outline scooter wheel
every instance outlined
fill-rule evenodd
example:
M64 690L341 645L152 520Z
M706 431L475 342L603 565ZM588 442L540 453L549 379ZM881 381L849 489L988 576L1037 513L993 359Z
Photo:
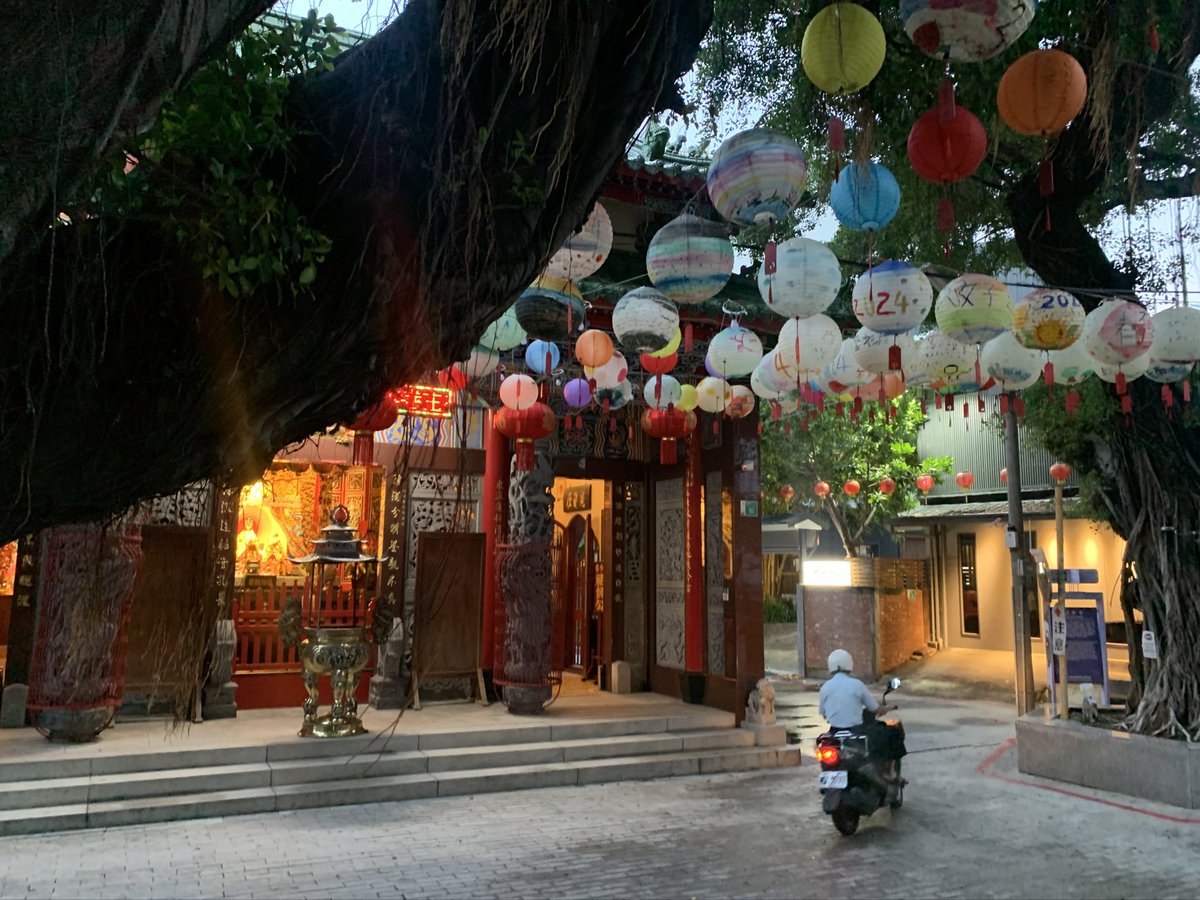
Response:
M904 781L900 778L901 764L897 759L895 766L895 773L899 781L897 788L897 794L895 798L889 802L890 809L895 810L901 808L903 804Z
M854 834L858 827L860 818L859 814L843 807L836 810L832 813L832 818L835 828L844 836L849 836Z

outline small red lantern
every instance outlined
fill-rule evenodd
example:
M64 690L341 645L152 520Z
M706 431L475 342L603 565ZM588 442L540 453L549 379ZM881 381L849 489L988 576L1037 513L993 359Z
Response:
M778 492L780 497L785 504L789 504L795 495L795 489L789 484L785 484L780 487Z
M960 472L956 474L955 479L956 483L964 492L968 490L972 487L974 481L974 477L972 473L968 471L966 472Z
M697 420L695 413L671 406L664 409L648 409L642 414L641 423L643 432L649 435L660 439L660 463L664 465L674 465L677 461L677 441L693 432L696 428Z
M436 374L436 379L441 386L454 390L461 390L465 389L468 383L468 378L466 374L456 363L446 368L439 370Z
M643 368L648 374L657 375L667 374L675 368L678 362L678 353L673 353L663 357L654 356L649 353L641 353L640 360Z
M861 491L861 484L857 481L852 479L846 481L843 486L844 492L851 497L855 496Z
M999 476L1001 484L1006 485L1008 484L1008 477L1007 468L1005 467L1000 470Z
M818 481L814 486L813 490L815 495L819 498L824 499L830 494L831 489L829 484L824 481Z
M1057 484L1063 484L1071 477L1072 471L1070 466L1061 462L1056 462L1050 466L1049 472L1052 478Z
M374 433L392 427L398 416L398 410L395 403L386 396L383 400L366 410L348 428L353 432L352 465L372 465L374 461Z
M916 479L916 485L923 494L927 494L934 485L935 479L930 474L921 474Z
M503 406L496 410L493 416L493 426L497 431L516 440L515 459L515 470L521 472L533 471L535 460L535 452L534 441L548 436L554 432L557 426L557 417L548 406L540 402L535 402L526 409L516 410Z
M879 481L879 489L882 494L887 495L891 495L894 491L896 487L896 482L891 477L885 477Z

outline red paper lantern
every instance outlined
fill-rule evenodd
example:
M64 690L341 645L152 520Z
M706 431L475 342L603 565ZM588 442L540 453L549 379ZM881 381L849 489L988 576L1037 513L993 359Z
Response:
M785 484L780 487L778 492L780 497L785 504L790 503L795 495L795 489L789 484Z
M398 416L398 410L395 403L386 396L383 400L366 410L348 427L353 432L352 455L352 465L371 465L374 461L374 433L392 427Z
M934 485L935 479L930 474L922 474L916 478L916 485L923 494L927 494Z
M557 417L548 406L540 402L536 402L526 409L516 410L503 406L493 413L493 428L516 441L515 457L516 461L515 470L523 472L534 469L535 457L534 441L548 436L554 432L557 426Z
M1049 472L1052 478L1056 483L1061 484L1065 483L1071 476L1072 470L1070 466L1061 462L1056 462L1050 466Z
M960 472L956 474L955 479L958 486L965 491L969 490L973 484L974 480L973 473L969 472Z
M695 431L697 420L694 412L681 410L675 407L668 407L664 409L647 409L640 418L643 432L660 440L660 463L664 465L674 465L677 461L677 441Z
M1006 485L1008 484L1008 477L1007 468L1005 467L1000 470L999 476L1001 484Z
M987 134L982 124L974 114L960 106L955 106L950 116L940 107L930 110L920 116L914 124L908 136L907 153L913 168L920 177L943 187L971 176L983 161L987 150ZM945 231L953 231L955 209L944 191L938 209L938 226Z
M455 390L461 390L465 389L468 383L468 378L464 371L456 364L440 370L436 374L437 381L441 386Z
M829 495L831 490L830 485L824 481L818 481L814 486L813 490L816 497L824 499Z
M673 353L663 357L657 357L647 353L641 353L640 360L643 368L648 374L657 375L667 374L675 368L678 362L678 353Z
M891 477L885 477L879 481L879 491L885 495L890 495L895 491L896 483Z
M851 497L855 496L861 491L861 484L857 481L852 479L846 481L843 486L844 492Z

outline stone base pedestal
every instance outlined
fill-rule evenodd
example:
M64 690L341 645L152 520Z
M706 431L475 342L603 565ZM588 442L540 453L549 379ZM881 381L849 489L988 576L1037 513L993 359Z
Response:
M398 710L407 707L408 693L405 683L397 679L377 674L372 676L369 682L369 703L373 708L383 710L389 709Z
M232 681L228 681L218 687L211 684L205 684L202 695L202 716L204 720L210 720L237 717L236 695L237 683Z
M618 694L628 694L633 692L632 666L627 662L620 660L611 663L611 672L610 687L612 692Z
M0 728L20 728L26 726L26 717L28 688L26 684L14 683L5 687L0 697Z
M760 724L743 721L741 727L754 733L756 737L756 746L784 746L787 742L786 726L780 723L766 724Z
M368 702L373 708L398 710L407 707L409 693L408 686L409 679L402 676L404 649L404 631L403 622L397 618L392 627L388 639L378 646L376 658L375 671L369 682Z
M542 686L528 686L508 685L503 688L504 701L510 713L521 715L533 715L542 713L546 702L550 700L552 688L548 685Z
M220 619L215 623L212 654L207 678L201 693L201 717L206 720L237 717L236 698L237 683L232 680L236 640L235 626L232 619Z
M34 714L35 727L49 740L56 743L86 743L96 740L101 732L113 721L114 709L107 707L96 707L79 710L63 710L59 709L39 710Z

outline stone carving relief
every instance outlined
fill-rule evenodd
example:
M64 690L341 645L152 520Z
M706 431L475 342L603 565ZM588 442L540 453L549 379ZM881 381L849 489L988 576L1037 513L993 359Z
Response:
M626 541L625 550L625 657L635 668L635 677L639 684L644 677L644 666L646 659L645 637L646 595L644 580L644 570L645 537L644 528L645 514L643 488L640 484L628 483L625 510Z
M656 660L660 666L683 669L685 662L684 609L684 553L684 503L683 480L677 478L659 481L656 485L656 612Z
M725 674L724 623L724 596L722 521L722 472L716 471L707 474L705 490L705 571L707 622L707 644L708 670L715 674Z

